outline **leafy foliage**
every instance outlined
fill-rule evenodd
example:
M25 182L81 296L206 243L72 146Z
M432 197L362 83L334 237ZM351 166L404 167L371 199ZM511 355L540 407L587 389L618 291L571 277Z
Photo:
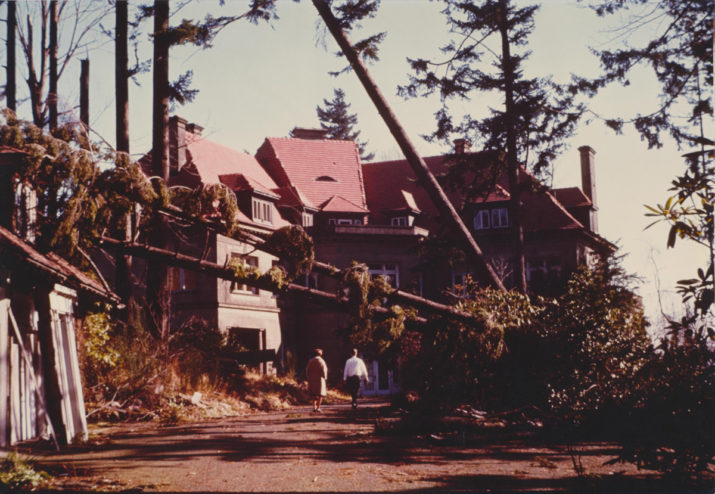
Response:
M559 363L549 378L551 409L566 422L579 426L589 423L597 417L621 408L632 391L633 378L647 360L650 341L645 331L647 326L640 300L628 287L621 268L612 259L602 263L593 272L581 267L569 280L565 294L547 308L542 331L551 348L551 360Z
M696 476L709 469L715 455L715 427L711 418L715 415L715 356L710 335L699 332L686 332L680 336L665 339L638 371L632 380L630 393L623 413L619 414L617 425L620 429L620 442L623 446L618 459L634 463L640 467L650 468L684 477Z
M290 225L276 230L267 238L264 244L265 250L272 253L280 258L281 264L285 269L288 279L292 280L301 275L311 271L315 255L313 241L301 227L297 225Z
M47 482L51 477L45 472L35 470L31 463L20 457L15 453L11 451L0 463L0 488L5 488L12 491L19 490L34 490L39 488Z

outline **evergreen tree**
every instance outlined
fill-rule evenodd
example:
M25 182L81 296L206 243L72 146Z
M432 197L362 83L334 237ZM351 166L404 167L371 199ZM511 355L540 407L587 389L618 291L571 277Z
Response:
M328 131L328 137L332 139L343 140L350 140L356 143L360 152L360 156L363 161L371 161L374 157L374 153L367 153L366 150L367 143L358 141L360 131L354 130L358 122L357 115L348 113L350 106L345 100L345 94L343 89L334 89L334 97L330 102L326 99L323 100L324 107L317 106L316 111L322 128Z
M534 28L534 16L538 6L516 7L511 0L492 0L472 1L444 0L444 12L453 38L442 50L446 55L446 61L418 59L410 60L414 72L408 85L400 88L400 94L409 97L439 93L444 104L437 114L437 130L427 139L450 142L454 136L465 137L478 145L480 150L493 151L495 175L508 172L511 196L510 223L513 234L515 285L523 291L526 286L522 228L520 218L519 193L530 184L519 184L518 164L526 165L537 172L544 172L563 149L566 139L572 135L585 109L574 101L575 96L549 79L526 78L522 66L529 54L526 48L529 36ZM451 182L469 194L484 194L484 187L493 185L492 180L485 183L483 169L475 174L475 167L482 168L484 155L476 162L466 155L455 157L456 164L451 169ZM495 91L502 94L504 105L501 109L490 108L490 116L456 115L449 102L456 99L462 101ZM474 177L470 182L466 177Z

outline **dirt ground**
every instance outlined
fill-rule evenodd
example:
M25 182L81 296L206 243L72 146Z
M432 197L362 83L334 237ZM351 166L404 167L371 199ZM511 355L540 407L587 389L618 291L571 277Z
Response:
M144 492L296 492L334 491L349 492L445 492L655 492L713 491L665 484L655 472L638 470L630 464L603 465L616 453L613 445L601 443L577 444L575 457L570 454L566 444L550 443L522 434L490 434L465 440L447 435L400 436L375 434L375 422L387 412L383 402L364 402L356 412L345 404L329 405L318 415L306 406L278 412L260 412L197 423L163 426L156 423L133 423L93 429L90 444L58 453L35 446L18 450L57 476L54 490ZM577 475L574 460L583 467L582 475Z

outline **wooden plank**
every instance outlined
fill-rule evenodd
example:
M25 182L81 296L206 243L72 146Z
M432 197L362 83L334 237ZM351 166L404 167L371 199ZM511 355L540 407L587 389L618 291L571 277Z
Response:
M8 313L10 306L10 299L4 299L0 301L0 447L5 447L9 446L9 392L10 375L9 356L9 331L8 333L9 317Z
M11 417L10 420L10 444L14 444L18 441L20 436L18 427L21 422L19 407L19 348L16 342L11 341L10 346L10 391L9 404Z
M8 312L9 318L14 331L15 336L18 341L18 345L21 353L30 370L32 385L36 394L38 403L43 410L46 418L48 428L57 450L59 451L60 447L52 424L48 414L46 404L34 372L32 364L32 358L25 349L20 331L12 311L9 307Z

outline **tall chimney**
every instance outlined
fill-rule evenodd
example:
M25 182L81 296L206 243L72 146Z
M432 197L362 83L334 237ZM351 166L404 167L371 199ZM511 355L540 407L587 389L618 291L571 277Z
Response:
M578 148L580 153L580 157L582 180L582 189L585 195L590 199L592 204L589 216L589 225L587 225L593 233L598 233L597 211L598 211L596 195L595 176L595 150L589 146L585 145Z
M454 147L454 154L463 154L470 151L471 147L471 143L468 139L464 138L458 138L453 141Z
M170 117L169 126L170 173L171 174L177 174L186 163L186 127L187 121L179 116Z

